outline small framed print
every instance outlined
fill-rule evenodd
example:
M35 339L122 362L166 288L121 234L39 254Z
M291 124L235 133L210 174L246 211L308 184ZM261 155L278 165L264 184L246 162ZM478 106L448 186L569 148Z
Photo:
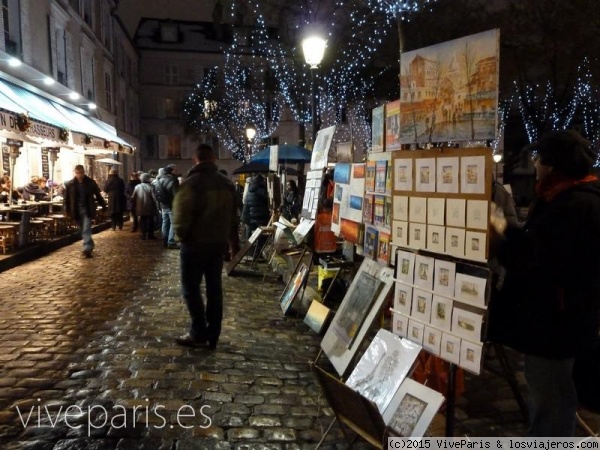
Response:
M392 235L391 237L393 245L404 247L408 247L408 242L409 226L408 222L404 221L398 221L394 220L392 223Z
M426 246L427 250L438 253L445 253L445 229L443 226L435 225L427 225L427 241Z
M412 221L409 225L409 239L408 246L412 248L418 249L422 249L426 247L426 236L427 224L412 223Z
M413 185L412 181L413 175L413 159L409 158L398 158L394 160L394 191L413 191Z
M479 261L486 261L487 238L486 233L480 232L466 231L465 240L465 256L467 259Z
M415 192L435 192L436 178L436 169L435 158L420 158L415 160Z
M437 259L436 258L434 268L434 280L433 291L438 294L451 297L455 295L455 288L456 266L454 262Z
M436 391L407 377L402 383L392 398L388 406L384 411L382 415L384 422L393 432L396 435L404 437L420 437L424 436L432 420L444 401L443 395Z
M392 331L393 333L402 337L407 337L408 331L408 324L409 320L408 317L394 312L393 314Z
M409 221L417 223L426 223L427 219L427 198L423 197L410 197L409 206Z
M416 255L415 260L415 264L414 285L421 288L432 291L433 287L434 264L435 260L434 258L421 255Z
M423 348L435 355L438 356L440 355L441 341L442 332L436 329L429 326L425 326L424 329L423 344Z
M407 339L422 346L423 340L424 324L412 319L409 319L408 326L408 330Z
M467 200L467 208L466 212L467 214L466 227L471 229L488 230L488 219L489 215L488 210L489 202L482 200Z
M406 285L402 283L396 282L395 285L394 306L393 309L407 316L411 315L411 304L412 298L413 288Z
M482 346L481 344L474 343L463 339L461 342L460 359L459 366L469 371L479 375L481 370Z
M461 174L461 193L478 194L485 194L485 156L473 156L471 157L461 157Z
M396 279L406 284L411 285L413 284L414 276L413 278L415 259L415 254L407 251L397 250Z
M456 274L455 290L454 297L460 301L468 304L482 308L486 307L485 297L486 299L486 288L487 280L484 278L477 277L461 273Z
M415 288L413 291L413 296L411 312L411 317L423 323L429 323L431 315L432 294Z
M395 195L393 198L393 220L405 221L409 220L408 208L409 198L408 196L402 196Z
M446 225L451 227L455 227L464 228L466 225L465 217L466 211L466 199L447 199L446 204Z
M474 313L454 306L452 313L452 321L451 332L456 335L464 338L473 342L481 342L481 332L483 317L481 314Z
M427 198L427 223L437 225L444 225L445 221L445 199L441 198Z
M459 193L459 157L446 157L444 158L437 158L437 192L444 193Z
M456 228L446 228L446 253L456 257L464 258L465 254L465 230Z
M454 364L459 365L460 361L460 355L461 339L457 337L447 333L442 333L441 343L440 350L440 357L445 360L449 362Z
M451 328L451 324L453 304L453 300L437 295L433 295L432 302L431 320L430 321L431 325L442 330L450 332Z

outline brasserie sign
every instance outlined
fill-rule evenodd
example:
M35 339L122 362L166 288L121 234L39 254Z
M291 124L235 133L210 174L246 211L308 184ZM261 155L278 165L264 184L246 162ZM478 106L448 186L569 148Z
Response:
M31 126L27 132L27 134L34 136L56 141L59 141L59 128L33 121L32 120ZM18 132L20 131L17 125L17 116L0 110L0 129L3 129Z

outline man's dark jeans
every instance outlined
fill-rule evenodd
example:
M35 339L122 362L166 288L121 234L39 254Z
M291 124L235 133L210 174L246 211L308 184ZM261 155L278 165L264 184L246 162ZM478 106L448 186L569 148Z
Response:
M222 273L223 263L223 256L228 247L228 243L216 244L199 244L191 245L182 243L180 250L180 260L182 291L182 295L186 303L192 321L190 329L190 337L200 341L206 341L215 346L220 336L223 311ZM203 275L206 283L206 309L204 306L200 286Z

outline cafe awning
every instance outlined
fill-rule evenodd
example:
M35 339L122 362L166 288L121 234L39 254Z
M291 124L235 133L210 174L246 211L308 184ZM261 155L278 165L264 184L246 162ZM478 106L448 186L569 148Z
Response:
M18 132L23 132L30 136L53 141L61 141L61 135L64 130L70 130L72 144L87 147L107 149L107 151L133 153L133 146L117 136L115 128L99 120L85 115L77 111L8 81L0 78L0 109L6 110L9 114L4 116L0 111L0 128ZM17 125L17 117L10 116L11 111L18 115L27 114L28 118L33 122L31 127L26 131L19 129Z

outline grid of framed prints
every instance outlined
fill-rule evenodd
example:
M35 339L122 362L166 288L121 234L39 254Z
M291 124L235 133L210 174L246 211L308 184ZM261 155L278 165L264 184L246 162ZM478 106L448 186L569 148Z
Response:
M394 245L449 255L458 258L481 262L485 262L488 256L488 236L490 203L492 182L491 175L491 150L486 148L474 148L470 149L455 149L412 151L398 151L393 153L393 157L391 171L393 175L393 197L391 238Z
M390 153L371 153L365 165L365 180L364 184L365 190L362 214L362 220L364 227L363 255L368 257L384 265L388 265L391 257L392 227L393 204L392 197L392 170Z
M427 351L464 368L478 374L480 370L485 320L490 289L489 282L491 276L488 269L471 264L422 255L402 248L396 250L395 284L392 327L393 332L422 346Z
M300 216L307 219L315 219L317 211L320 190L322 181L323 171L321 170L312 170L307 173L307 178L301 213Z

